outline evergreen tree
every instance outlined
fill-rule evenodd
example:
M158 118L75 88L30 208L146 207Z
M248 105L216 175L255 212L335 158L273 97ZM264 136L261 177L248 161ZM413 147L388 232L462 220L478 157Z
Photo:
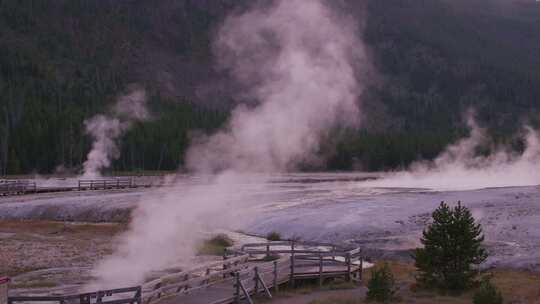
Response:
M367 300L373 300L378 302L389 303L394 296L396 291L395 284L395 280L393 275L388 265L386 263L379 267L372 268L371 273L371 277L367 284L368 290L366 296Z
M439 207L432 213L433 223L424 230L421 242L425 247L417 248L414 255L416 266L419 272L417 279L418 283L425 287L435 287L458 291L463 290L471 286L478 272L475 266L481 264L487 257L487 253L482 245L484 238L480 224L476 224L471 212L459 202L456 207L452 208L442 201Z

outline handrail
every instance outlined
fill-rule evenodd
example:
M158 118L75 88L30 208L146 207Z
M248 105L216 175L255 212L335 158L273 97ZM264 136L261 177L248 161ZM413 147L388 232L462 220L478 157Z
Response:
M243 255L236 257L232 258L222 261L209 263L193 268L176 273L170 274L164 276L142 284L143 290L147 288L156 284L161 283L168 281L173 281L181 278L186 276L184 275L190 275L196 272L199 272L207 269L214 268L221 266L225 264L230 264L242 262L247 262L249 255Z
M239 272L244 270L249 267L245 264L249 259L249 255L244 255L235 257L199 266L195 268L164 276L143 284L143 302L150 303L156 300L176 295L177 294L190 292L201 287L207 287L211 285L212 281L224 281L224 276L226 279L226 274ZM216 270L219 266L222 269ZM202 274L197 274L202 271Z
M37 192L37 184L34 182L26 180L0 180L0 195L12 195L29 193L33 193Z
M138 183L137 180L132 177L128 177L124 178L120 177L121 178L101 179L95 179L79 180L77 188L79 191L84 190L96 190L119 189L129 188L146 187L152 187L152 182L144 183Z

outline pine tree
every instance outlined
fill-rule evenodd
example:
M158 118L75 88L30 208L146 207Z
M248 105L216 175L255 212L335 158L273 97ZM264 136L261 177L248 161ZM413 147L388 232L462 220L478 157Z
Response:
M421 243L425 246L414 251L415 264L419 272L416 282L425 287L434 287L458 291L463 290L471 286L478 272L476 266L484 262L488 255L482 245L484 238L480 224L476 224L474 218L469 210L458 202L457 206L452 209L442 201L439 207L432 214L433 222L423 232Z

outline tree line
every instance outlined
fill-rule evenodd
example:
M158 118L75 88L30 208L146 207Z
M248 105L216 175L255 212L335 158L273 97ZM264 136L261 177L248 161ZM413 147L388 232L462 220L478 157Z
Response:
M235 103L235 87L222 72L215 70L211 44L218 26L228 14L242 9L250 1L205 1L187 0L172 2L137 1L31 0L0 0L0 175L27 173L50 173L61 167L77 172L90 148L90 139L84 132L83 120L104 111L129 84L138 83L148 89L155 120L137 125L121 141L121 156L113 165L113 170L172 170L180 167L193 130L211 131L223 126ZM354 1L345 1L349 13L356 17L367 16L363 37L370 49L378 75L360 99L363 113L361 129L330 131L319 150L321 163L302 165L302 170L377 170L405 167L415 160L433 158L452 142L468 133L461 116L470 108L476 109L481 125L488 127L494 142L504 144L512 143L523 122L538 127L540 86L540 57L536 56L540 45L540 6L536 3L489 0L435 0L431 1L367 0L363 6Z

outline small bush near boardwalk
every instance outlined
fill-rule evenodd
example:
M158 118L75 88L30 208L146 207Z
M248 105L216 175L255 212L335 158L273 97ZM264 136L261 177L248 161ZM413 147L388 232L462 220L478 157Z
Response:
M281 239L281 234L275 231L271 231L273 232L268 233L266 237L267 240L270 241L280 241Z
M484 280L481 284L479 288L475 293L473 299L473 304L503 304L503 298L500 291L496 287L496 286L492 284L490 280Z
M199 249L199 254L206 255L219 255L223 254L225 249L233 245L234 244L233 240L224 234L218 234L210 239L205 241L204 242Z

